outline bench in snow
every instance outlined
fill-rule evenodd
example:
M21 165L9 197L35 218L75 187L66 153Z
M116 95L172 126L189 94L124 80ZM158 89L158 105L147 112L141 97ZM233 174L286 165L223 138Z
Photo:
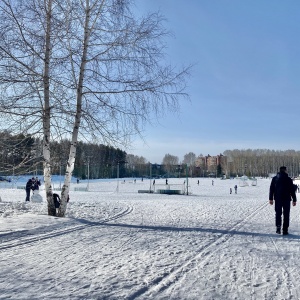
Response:
M161 194L178 194L178 195L182 194L182 191L181 190L171 189L158 189L156 192L156 193Z
M76 187L75 186L74 191L88 191L87 187Z
M153 190L138 190L138 193L153 193Z

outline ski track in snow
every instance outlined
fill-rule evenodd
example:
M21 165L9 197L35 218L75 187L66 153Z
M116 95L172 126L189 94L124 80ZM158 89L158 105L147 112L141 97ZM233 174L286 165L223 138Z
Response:
M131 300L141 297L156 299L158 293L165 289L170 288L173 283L177 281L192 269L198 264L198 266L205 264L207 259L217 251L219 246L223 246L225 242L229 242L233 236L232 232L241 229L245 223L268 205L268 202L256 209L243 220L238 222L230 228L219 237L207 244L199 250L198 254L191 258L186 262L182 265L173 270L169 273L164 276L159 276L149 283L147 287L144 287L137 291L132 295L127 298ZM200 259L201 264L196 263Z
M52 229L47 226L47 232L43 233L38 232L37 234L33 234L31 229L31 234L26 230L18 232L17 230L11 233L0 234L1 243L0 247L0 251L4 249L22 246L27 244L31 244L35 242L39 242L42 240L48 239L68 234L68 233L72 233L92 227L100 226L113 220L116 220L126 215L131 213L133 211L133 207L128 206L121 211L115 214L110 216L102 221L94 222L88 221L84 221L84 225L74 225L60 229ZM17 237L13 236L17 235ZM4 239L8 239L7 241Z
M300 274L298 268L293 267L292 269L287 263L285 257L286 253L281 252L278 239L275 240L273 237L269 237L270 241L272 244L277 254L278 258L281 262L282 267L284 276L281 279L278 275L277 286L277 290L280 285L287 285L288 295L287 299L300 299L299 297L299 293L297 290L298 285L300 278ZM285 239L284 235L281 239Z

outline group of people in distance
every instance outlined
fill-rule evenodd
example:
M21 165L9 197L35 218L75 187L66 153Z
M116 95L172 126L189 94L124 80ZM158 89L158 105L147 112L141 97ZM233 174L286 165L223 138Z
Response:
M39 190L39 188L41 184L41 183L38 177L33 177L31 178L27 181L25 189L26 189L26 200L24 201L30 201L30 193L32 189L33 193L34 193L35 190Z
M292 205L295 206L297 201L296 195L297 185L294 184L292 179L288 175L286 166L281 166L276 176L272 178L272 179L269 191L269 201L270 205L273 205L275 200L275 219L276 233L281 235L281 229L283 235L287 235L288 233L290 215L291 199L292 201ZM30 194L31 190L33 191L38 190L41 183L38 177L33 177L27 181L26 186L26 201L30 201ZM58 194L53 194L53 198L56 210L60 205L60 198ZM237 186L235 186L235 192L237 192ZM69 202L69 198L68 196L67 202ZM167 179L165 184L168 184Z

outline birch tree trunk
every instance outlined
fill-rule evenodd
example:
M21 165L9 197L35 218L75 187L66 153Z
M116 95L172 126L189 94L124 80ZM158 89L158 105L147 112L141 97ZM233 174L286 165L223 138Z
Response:
M46 194L48 205L48 214L54 216L56 215L56 210L54 205L53 198L51 180L51 168L50 145L50 136L51 132L50 125L50 78L49 74L50 70L51 43L51 26L52 4L52 0L48 0L46 11L46 21L45 44L44 72L43 81L44 89L44 99L43 122L43 130L44 134L43 145L44 169L44 179Z
M89 41L90 31L89 25L90 23L90 1L86 0L86 12L85 16L84 29L83 48L79 74L77 87L76 108L76 112L75 116L70 149L69 155L63 187L62 186L61 202L58 213L58 217L64 217L66 211L67 205L67 201L69 197L70 185L75 162L77 145L82 111L83 84L84 80L85 69L87 60L87 54Z

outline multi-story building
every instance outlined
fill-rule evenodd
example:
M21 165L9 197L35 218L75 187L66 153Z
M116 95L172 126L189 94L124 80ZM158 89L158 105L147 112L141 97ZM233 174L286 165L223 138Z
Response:
M222 166L221 167L222 173L226 174L227 172L227 157L221 154L214 156L212 156L208 154L207 156L200 156L196 159L195 163L196 167L200 168L204 171L210 173L214 173L214 175L217 171L218 165Z

